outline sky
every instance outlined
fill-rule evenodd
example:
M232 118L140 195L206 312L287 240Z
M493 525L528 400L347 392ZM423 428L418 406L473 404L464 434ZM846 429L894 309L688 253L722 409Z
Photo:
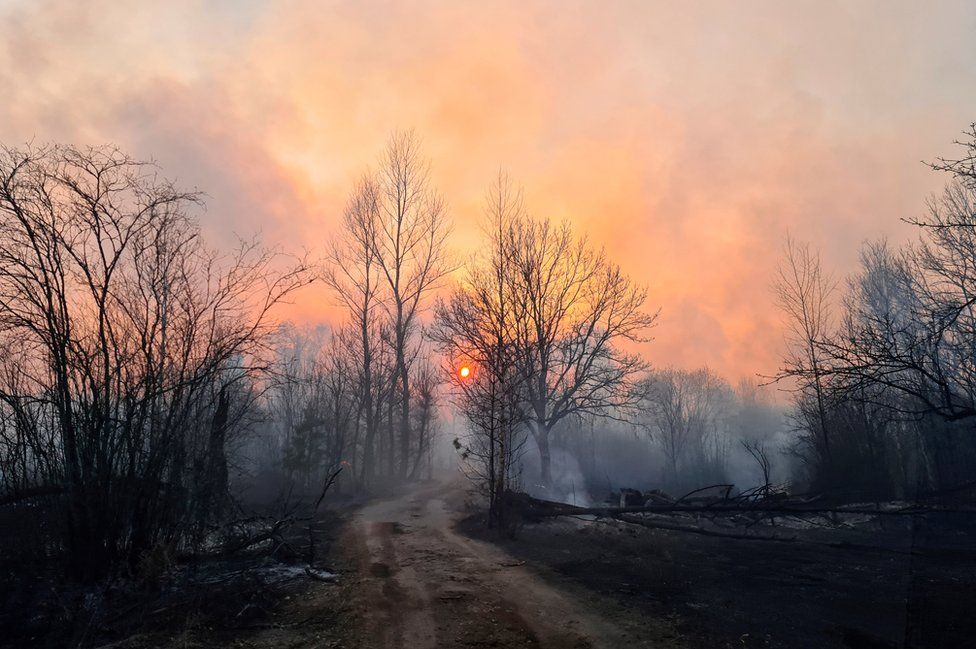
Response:
M650 290L649 306L662 312L645 353L654 366L710 367L732 380L775 372L783 349L783 326L770 289L786 234L814 244L838 279L854 269L861 242L883 236L900 243L914 234L901 220L923 213L926 197L946 181L922 163L953 152L951 143L976 116L976 4L969 2L569 2L361 2L229 0L102 1L0 0L0 143L115 144L137 158L157 160L166 176L209 196L201 221L209 240L220 246L256 233L285 251L323 253L356 179L378 158L391 131L412 129L422 139L433 179L454 221L453 252L462 260L476 251L484 190L501 168L522 185L531 214L570 222ZM297 296L281 316L310 324L335 321L340 315L324 287L314 286Z

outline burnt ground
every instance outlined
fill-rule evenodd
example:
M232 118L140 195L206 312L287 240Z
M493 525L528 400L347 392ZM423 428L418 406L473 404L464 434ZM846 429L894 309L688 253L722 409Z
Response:
M254 551L220 559L174 561L162 566L151 582L135 576L118 577L109 583L86 588L66 580L60 567L52 564L17 565L5 560L0 568L3 584L0 594L0 647L35 648L201 648L234 647L245 649L280 647L340 647L353 626L348 605L351 582L345 579L347 568L336 542L351 511L322 511L313 525L316 545L313 579L306 571L307 557L287 556L287 552ZM293 530L295 545L307 541L308 527L304 525ZM321 581L328 571L340 574L336 581Z
M303 561L264 553L173 566L152 585L123 579L107 590L87 591L58 581L54 567L41 567L27 578L22 566L1 565L4 589L0 589L0 647L216 648L427 649L474 647L563 649L811 647L976 647L976 543L970 521L909 519L844 529L826 528L780 529L792 542L727 539L647 528L625 523L566 518L525 524L514 541L487 534L478 513L466 505L460 485L429 483L411 486L363 505L324 513L316 523L315 568L340 574L336 582L322 582L303 575Z
M685 532L651 529L624 523L562 519L524 525L514 541L487 535L477 515L462 522L460 528L472 536L488 540L537 569L540 575L582 597L597 598L604 606L626 608L635 618L670 621L681 645L700 647L837 647L860 648L903 647L976 647L976 539L969 520L904 520L853 532L822 530L796 533L792 542L716 538Z

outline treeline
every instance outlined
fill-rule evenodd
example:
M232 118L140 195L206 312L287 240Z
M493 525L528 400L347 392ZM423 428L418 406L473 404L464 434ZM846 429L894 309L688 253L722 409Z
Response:
M375 172L365 173L349 201L341 228L322 263L290 259L249 240L229 254L210 250L203 241L195 214L202 204L200 194L182 191L160 177L155 166L134 160L112 148L51 147L1 150L0 160L0 484L6 560L21 552L34 558L66 559L76 576L93 580L122 565L133 571L152 553L193 550L206 544L215 524L237 514L231 492L269 477L255 472L270 467L272 488L300 495L318 492L326 479L342 467L344 481L362 489L419 477L429 468L438 407L437 378L419 321L432 291L450 269L443 248L448 226L440 199L429 185L427 166L412 135L395 135ZM300 287L323 280L349 315L343 326L308 330L276 323L272 310Z
M444 382L467 427L454 446L490 500L493 525L509 527L501 503L507 490L519 487L529 465L533 490L560 500L561 452L572 451L576 471L601 472L596 435L612 458L610 427L627 432L656 454L644 469L649 480L675 491L730 479L747 465L755 485L785 478L780 411L748 383L734 388L707 370L654 369L636 352L655 322L645 291L594 245L565 225L528 214L520 191L503 175L486 192L482 248L461 267L446 254L449 221L415 137L397 133L378 162L353 188L340 226L320 264L284 256L248 240L229 253L210 250L202 240L196 216L202 198L161 179L156 168L109 148L48 147L0 150L0 515L4 527L3 552L66 560L77 577L95 579L120 566L132 569L158 548L187 550L205 546L217 523L233 515L234 473L313 495L341 468L341 486L372 491L430 474ZM953 176L942 195L933 198L916 242L896 251L882 242L865 245L860 269L840 292L809 247L789 242L776 294L791 326L789 354L779 379L794 390L792 461L794 486L878 497L909 497L921 491L947 491L968 483L976 468L976 126L959 158L934 165ZM312 281L323 281L346 316L336 327L300 328L274 321L275 306ZM634 458L621 443L621 462Z
M691 370L666 368L652 373L647 378L647 394L641 421L643 431L649 436L659 457L658 461L650 463L655 473L654 484L673 493L683 493L706 485L735 483L739 489L771 487L775 482L784 483L790 475L789 463L783 456L786 445L783 409L772 401L767 390L755 382L743 380L735 387L706 368Z
M932 167L951 176L942 193L929 199L927 214L911 222L918 230L917 240L897 249L882 241L864 244L859 270L840 287L821 266L819 255L808 246L789 241L777 286L779 301L791 324L790 353L779 378L795 382L795 426L799 436L794 452L803 464L798 479L815 489L839 491L882 498L909 498L924 492L950 493L971 484L976 474L976 166L976 129L973 125L960 145L964 154L957 159L937 161Z
M342 470L335 484L336 490L363 491L392 486L404 480L430 478L433 468L435 439L441 426L440 368L427 358L409 361L410 400L406 452L402 454L399 397L394 391L391 348L378 348L373 360L371 384L363 383L361 349L347 328L302 328L285 323L276 334L268 388L259 404L261 417L240 455L248 470L241 482L255 492L254 500L266 500L287 490L305 496L316 494L335 471ZM374 418L367 419L365 405L371 400Z
M229 254L208 249L195 216L202 198L161 179L156 168L110 148L77 149L65 146L2 150L0 157L0 461L0 512L4 523L3 554L66 560L81 579L97 579L120 566L133 570L154 553L173 554L206 546L219 522L242 515L231 493L250 485L297 496L315 494L341 467L343 483L363 490L416 478L429 470L438 409L437 377L420 318L430 305L431 293L451 269L443 246L449 230L441 199L429 185L427 164L413 135L399 134L392 137L376 171L365 173L349 200L340 233L329 243L327 257L317 264L286 257L249 240ZM348 317L336 328L303 329L274 321L271 311L297 289L314 281L325 281Z

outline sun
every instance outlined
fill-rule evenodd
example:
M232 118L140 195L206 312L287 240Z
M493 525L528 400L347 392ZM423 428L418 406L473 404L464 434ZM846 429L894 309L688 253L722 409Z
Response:
M471 369L469 366L465 365L459 368L459 376L463 379L468 378L471 374Z

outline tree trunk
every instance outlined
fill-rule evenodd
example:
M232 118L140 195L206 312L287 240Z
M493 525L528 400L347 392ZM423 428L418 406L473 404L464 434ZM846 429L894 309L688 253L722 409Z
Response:
M400 357L398 363L400 367L399 371L402 384L400 411L401 456L400 477L405 479L408 475L408 471L410 452L410 398L409 377L404 356L404 352L402 348L397 351Z
M220 388L217 405L212 422L208 449L209 467L205 497L206 503L201 524L214 515L222 513L227 503L228 489L228 472L226 450L226 437L229 415L230 404L225 385Z
M390 394L390 399L387 405L387 421L388 445L386 446L387 464L387 469L386 476L387 480L393 479L397 474L398 469L396 461L396 431L397 427L395 415L395 404L394 400L395 390L391 389Z
M536 423L533 427L533 436L536 442L539 451L540 467L540 482L542 486L547 488L551 486L552 481L551 474L551 458L549 442L549 437L550 429L540 424Z

